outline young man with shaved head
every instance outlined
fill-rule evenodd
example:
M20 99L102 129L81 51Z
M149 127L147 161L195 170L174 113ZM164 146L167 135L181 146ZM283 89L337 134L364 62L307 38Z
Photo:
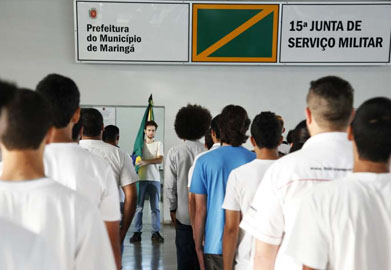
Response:
M301 265L297 264L291 257L284 255L286 248L286 238L295 233L292 228L301 200L316 186L346 175L353 167L352 145L347 139L346 131L353 112L353 89L349 82L334 76L327 76L312 82L307 97L307 106L306 110L307 126L312 138L307 140L302 149L279 159L266 172L249 209L241 222L241 228L251 235L256 239L254 265L256 269L265 270L274 270L301 269Z
M348 131L348 138L353 142L354 160L353 172L344 178L317 187L302 203L293 227L293 233L287 240L287 253L304 265L305 270L325 269L348 270L391 269L391 175L390 171L391 151L391 99L379 97L371 99L365 102L358 108L353 121Z

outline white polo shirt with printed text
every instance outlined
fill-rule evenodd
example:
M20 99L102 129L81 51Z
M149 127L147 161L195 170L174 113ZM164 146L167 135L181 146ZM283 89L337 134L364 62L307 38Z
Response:
M292 232L292 226L295 220L298 209L302 200L312 189L320 184L339 178L343 177L352 170L353 162L353 152L352 145L347 139L347 134L343 132L329 132L316 135L307 140L302 149L298 151L283 157L274 163L267 171L256 193L253 201L249 209L242 220L240 227L260 241L274 245L281 245L276 261L275 270L301 270L302 266L296 263L292 258L285 255L286 243L283 239L289 237Z

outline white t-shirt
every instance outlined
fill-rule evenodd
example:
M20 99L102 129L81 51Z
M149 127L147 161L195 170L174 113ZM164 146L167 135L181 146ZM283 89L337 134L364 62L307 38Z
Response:
M256 191L266 171L275 160L266 160L256 159L251 162L241 166L230 173L227 184L225 198L222 207L223 209L235 211L239 211L243 214L246 213L252 201ZM239 233L238 246L235 261L236 261L235 268L237 270L242 269L244 270L251 269L251 254L254 240L252 236L240 229Z
M38 235L18 225L1 218L0 219L0 230L1 234L0 247L0 269L9 270L51 270L60 268L59 263L55 255L44 240Z
M117 182L117 185L123 187L130 184L136 183L139 179L136 173L133 165L129 155L121 149L110 144L106 143L101 140L81 140L79 143L81 147L86 149L102 157L107 161L108 161L112 168Z
M142 159L145 160L155 159L159 156L164 156L163 145L160 141L154 141L151 143L147 143L144 141L143 151L143 155ZM159 181L160 181L160 179L159 164L148 164L148 165L140 167L138 173L140 180Z
M188 177L188 186L186 187L190 188L191 184L192 177L196 162L199 158L200 157L205 154L220 147L221 145L220 143L216 143L207 151L203 152L196 156L192 165L189 170Z
M41 236L46 242L57 256L60 264L56 269L65 270L73 269L77 270L96 269L107 270L112 269L116 269L113 253L106 229L98 211L89 201L74 191L47 178L24 181L0 181L0 217L7 219Z
M267 171L257 191L253 201L249 209L244 216L240 226L244 230L263 242L274 245L281 245L276 261L275 269L278 270L294 269L301 270L302 266L297 264L292 258L284 255L286 247L286 241L283 241L283 237L289 237L292 231L292 226L302 199L306 195L315 187L320 184L337 178L341 178L351 171L353 164L353 150L352 145L347 139L347 134L342 132L330 132L316 135L307 140L302 149L281 158L274 163Z
M380 174L368 173L352 173L346 178L323 185L312 193L303 201L293 228L294 233L287 239L287 246L286 253L292 256L301 263L316 269L367 270L382 270L391 269L391 173Z
M114 175L110 166L104 159L82 148L77 143L51 143L45 147L44 157L45 173L47 176L68 187L77 191L91 201L93 205L98 207L104 221L117 221L121 219L118 201L119 201L118 189Z

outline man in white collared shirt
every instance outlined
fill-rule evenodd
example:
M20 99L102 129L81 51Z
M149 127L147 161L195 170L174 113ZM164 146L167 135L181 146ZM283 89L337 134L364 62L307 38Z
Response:
M354 160L353 173L342 179L325 184L315 189L302 203L293 228L294 233L287 240L287 254L292 256L299 262L305 264L304 269L310 270L319 269L353 270L382 269L391 269L391 177L390 170L391 148L391 100L387 98L374 98L367 101L360 106L348 131L349 140L353 140Z
M328 76L312 82L307 97L307 106L306 110L307 126L312 137L306 142L302 149L286 156L275 162L267 171L257 191L253 201L240 226L248 233L256 238L254 265L256 269L274 269L278 270L303 269L292 258L285 256L286 242L284 238L289 237L292 232L292 226L303 197L317 185L346 175L352 168L353 164L352 145L347 139L346 130L353 112L353 89L347 81L334 76Z
M83 148L105 159L110 165L114 173L117 186L122 188L125 196L123 214L121 223L120 236L121 243L123 243L125 237L134 215L137 201L137 193L136 182L139 180L129 155L117 147L102 141L103 125L103 118L101 114L98 110L91 108L88 109L83 109L82 117L83 129L83 134L82 139L79 144Z

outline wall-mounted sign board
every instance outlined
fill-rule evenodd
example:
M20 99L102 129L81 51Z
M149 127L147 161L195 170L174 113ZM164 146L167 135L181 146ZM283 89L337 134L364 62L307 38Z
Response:
M74 0L75 20L75 39L76 61L87 63L138 63L179 64L281 65L385 65L390 63L391 3L362 3L305 3L229 2L201 2L183 1L171 2L159 1L155 2L107 1L84 1Z
M95 61L108 62L187 62L189 54L189 20L190 4L178 3L153 2L143 3L129 2L75 1L76 35L76 43L77 61L84 62L91 62Z
M280 63L286 63L390 63L390 47L391 5L387 4L357 4L282 4L282 18L281 25L282 27L280 45Z

